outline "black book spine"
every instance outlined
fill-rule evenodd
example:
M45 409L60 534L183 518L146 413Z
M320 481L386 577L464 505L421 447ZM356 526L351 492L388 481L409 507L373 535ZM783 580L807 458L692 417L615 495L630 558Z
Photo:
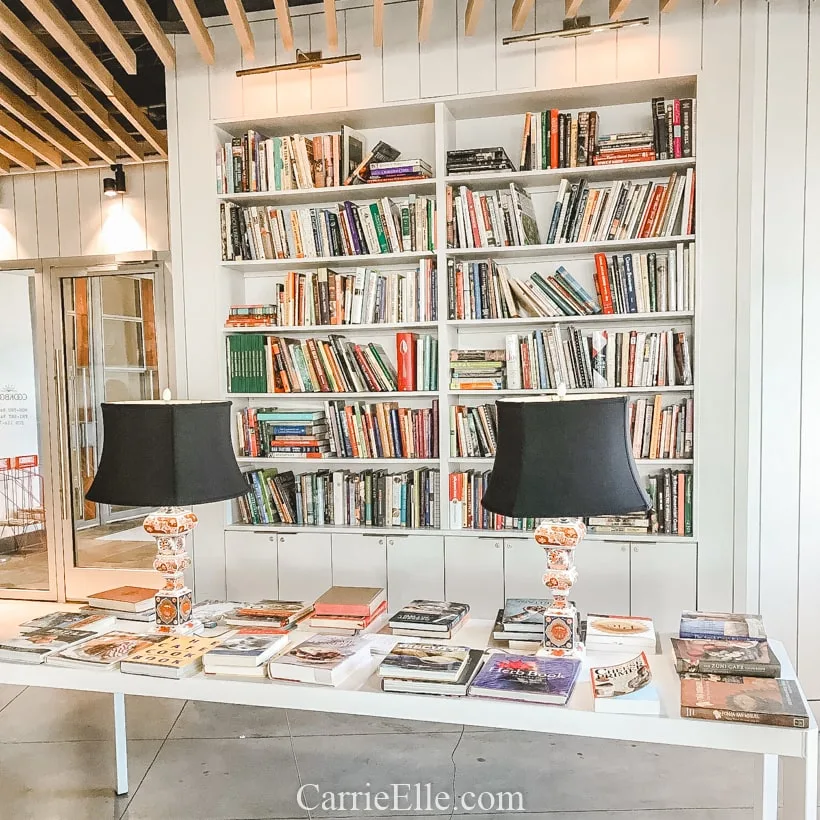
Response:
M571 136L572 114L565 114L563 150L564 150L564 161L565 163L563 167L567 168L571 166Z
M489 291L487 277L487 267L486 263L478 263L478 271L480 287L481 311L481 317L479 318L485 319L489 318Z
M455 272L455 264L453 259L448 259L447 264L448 299L448 320L456 320L456 309Z
M663 474L664 486L663 492L664 506L664 519L663 521L665 534L672 534L672 512L671 508L672 500L672 473L671 469L666 469Z
M664 98L660 97L654 99L654 127L657 131L658 141L657 158L661 160L669 159L668 131L667 127L665 102Z
M583 186L583 191L580 197L579 196L578 207L574 219L572 234L570 240L572 242L577 242L579 237L581 226L589 195L589 191L584 181Z
M687 158L693 156L693 99L683 99L680 101L682 140L682 157Z
M245 193L251 190L249 174L250 172L250 146L248 136L246 135L242 137L242 189Z
M566 143L565 139L566 129L565 114L558 114L558 121L559 158L558 167L563 168L567 167L566 160Z
M575 203L576 203L579 190L579 183L574 183L570 189L570 195L567 202L567 217L563 223L561 236L558 238L566 241L571 234L571 224Z
M674 136L673 113L673 103L667 103L665 115L666 119L667 139L667 154L669 159L674 158Z
M337 214L333 212L326 212L329 223L329 230L333 246L333 252L335 256L341 256L345 255L345 248L339 222L339 218Z
M241 239L238 206L229 205L230 231L230 254L229 259L243 258L243 251Z
M253 255L251 251L251 244L246 217L246 209L238 206L237 210L239 218L240 233L240 237L242 245L242 259L249 260L253 259Z
M365 255L370 254L373 252L369 247L365 234L363 230L359 214L359 210L357 206L354 206L352 210L354 229L357 235L362 252Z
M622 334L617 332L615 339L615 387L621 387L621 374L623 349Z
M607 237L608 240L613 240L617 231L624 214L628 197L631 192L625 184L621 189L613 214L610 224Z

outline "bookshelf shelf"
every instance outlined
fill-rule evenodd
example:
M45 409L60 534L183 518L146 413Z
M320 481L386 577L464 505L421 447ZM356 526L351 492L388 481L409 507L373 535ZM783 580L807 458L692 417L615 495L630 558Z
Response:
M546 186L556 186L562 178L572 180L586 178L591 184L622 179L663 177L675 172L680 172L696 165L696 158L691 158L619 164L603 166L585 166L566 168L508 172L492 172L452 175L445 178L445 184L457 186L465 185L474 190L492 190L515 182L523 187Z
M284 455L266 458L237 457L237 463L241 465L274 465L282 463L297 464L305 464L318 467L319 465L336 466L340 465L347 466L352 465L356 466L387 465L394 466L400 471L406 467L438 465L440 460L436 458L425 459L421 458L312 458L306 459Z
M620 395L629 394L637 394L641 395L648 394L665 393L682 394L694 392L694 384L685 386L623 387L605 387L589 389L569 389L567 394L592 396L600 394ZM502 389L500 390L448 390L447 394L451 396L495 396L499 397L514 396L557 395L557 389Z
M288 206L303 204L317 205L347 201L364 201L389 197L405 197L411 194L431 194L435 192L436 182L435 178L377 183L363 185L323 187L285 190L219 194L217 199L245 205L255 205L264 204Z
M248 274L268 275L272 272L285 271L313 270L318 267L347 268L362 266L398 265L404 263L413 263L424 258L430 258L436 255L434 251L411 251L398 253L367 255L357 255L305 258L245 260L225 261L220 262L222 267Z
M571 256L591 255L598 252L639 251L646 249L669 247L681 242L690 242L695 240L695 235L680 235L676 236L615 240L596 242L529 245L517 246L492 246L484 248L448 248L445 253L449 257L468 260L500 257L530 260L549 258L564 258Z
M438 391L404 391L382 392L364 391L366 392L304 392L278 393L225 393L227 398L239 398L265 400L297 400L301 401L316 400L323 401L343 399L373 399L377 401L385 399L412 398L436 398L440 395Z
M678 321L688 321L694 318L694 311L617 314L606 314L602 313L591 315L547 317L528 317L504 319L479 319L449 320L447 325L464 330L483 330L494 328L501 330L509 328L562 324L599 324L603 325L614 324L665 324Z
M328 325L290 326L231 327L222 328L225 334L240 333L253 333L279 336L312 335L319 333L393 333L398 331L433 330L438 327L438 322L409 322L405 323L383 323Z
M694 459L635 459L636 465L643 467L650 467L665 468L689 466L694 464ZM450 463L465 466L469 466L490 467L494 461L494 457L463 457L451 456L446 460Z

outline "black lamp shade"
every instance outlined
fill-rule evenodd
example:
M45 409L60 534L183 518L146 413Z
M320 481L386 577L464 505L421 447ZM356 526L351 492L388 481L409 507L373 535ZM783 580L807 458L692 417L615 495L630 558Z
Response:
M625 396L599 399L569 400L502 400L497 402L498 414L497 449L493 469L482 503L488 511L506 516L543 518L618 515L648 510L651 502L644 490L633 458L629 433L628 404Z
M104 438L102 453L97 473L85 497L94 502L128 506L184 506L225 500L245 494L248 488L234 456L231 439L231 402L155 402L102 403Z

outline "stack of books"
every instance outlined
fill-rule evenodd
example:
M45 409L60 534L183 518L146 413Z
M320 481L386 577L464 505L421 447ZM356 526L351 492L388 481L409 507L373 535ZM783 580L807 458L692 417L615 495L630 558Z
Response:
M278 634L286 634L297 628L298 624L311 614L313 610L313 605L305 601L289 601L264 599L254 603L242 603L222 614L221 619L227 626L267 631Z
M585 644L589 652L626 652L656 654L657 636L652 619L647 617L604 615L590 613L587 617L586 636Z
M383 162L372 162L369 167L368 183L403 181L408 181L431 178L433 174L430 166L425 160L419 158L415 159L400 159Z
M493 457L496 451L497 439L497 410L495 404L485 404L477 406L451 405L450 410L450 454L454 457Z
M636 162L645 162L655 160L657 156L652 131L638 131L603 135L598 138L592 165L612 165Z
M349 678L359 673L363 674L374 669L377 663L371 651L370 644L364 636L347 637L340 635L317 635L308 638L294 647L269 661L267 665L267 672L269 677L276 680L284 680L333 686L341 685Z
M362 150L363 157L358 164L351 162L349 172L344 180L344 185L354 185L379 182L379 178L372 179L371 171L374 165L392 162L398 159L400 155L400 151L383 141L379 141L365 156ZM362 149L365 143L361 137Z
M546 658L495 652L488 657L469 689L469 696L496 699L533 702L548 704L565 705L571 696L581 668L581 661L573 658Z
M446 164L447 175L451 175L498 171L516 171L515 167L509 158L504 148L500 146L486 148L456 149L447 151Z
M447 186L447 229L448 247L461 248L485 248L507 246L537 245L541 242L532 201L527 191L514 183L510 183L509 189L483 193L475 192L463 185L457 189Z
M236 499L240 522L252 524L332 525L337 526L419 528L436 528L440 527L438 470L423 467L398 473L391 473L384 469L358 472L343 470L306 473L295 476L292 471L280 472L275 468L251 470L244 473L249 489L249 493Z
M336 206L294 208L288 211L271 206L242 206L226 201L220 202L220 220L223 261L318 258L433 251L435 247L435 198L411 194L407 200L395 201L387 197L371 203L355 203L349 200Z
M633 447L633 457L645 459L688 458L693 457L694 413L693 399L689 398L671 406L663 407L663 396L657 395L652 399L638 399L629 404L629 421Z
M383 621L387 608L386 591L382 588L333 586L315 600L313 613L306 623L312 629L326 633L353 636Z
M0 660L31 664L40 664L46 661L47 657L96 636L95 632L89 630L50 628L42 628L21 632L16 636L0 639Z
M604 534L635 535L645 534L651 531L654 518L652 512L648 513L636 513L617 516L601 516L587 517L586 522L588 533Z
M765 628L760 615L687 611L682 614L679 639L672 638L677 670L681 676L681 717L805 728L810 725L810 717L796 680L782 679L780 662L767 641Z
M112 616L119 619L136 621L149 622L154 620L154 613L156 589L132 586L123 586L93 594L87 597L88 606L83 608L83 612Z
M205 653L203 657L203 669L206 675L264 678L267 673L265 663L287 645L289 639L287 634L279 634L274 630L255 627L243 627L222 636L219 644Z
M491 471L466 470L458 472L450 472L449 477L449 527L453 529L510 530L529 531L535 528L535 519L530 518L507 517L488 512L481 503L489 482Z
M232 305L229 310L229 314L225 322L225 327L268 327L277 325L278 312L277 305L267 304L249 304L247 305Z
M652 531L666 534L679 535L691 537L693 533L693 475L691 471L667 468L659 474L649 476L647 490L652 502Z
M107 632L116 625L116 616L112 614L81 611L57 611L40 616L19 625L19 630L23 633L43 629L67 629L86 630L98 633Z
M506 600L504 609L499 611L493 631L494 640L508 643L510 649L531 649L543 643L544 631L544 614L550 602L545 599L534 599L510 598Z
M450 350L450 390L486 390L501 389L505 388L506 357L505 350Z
M465 696L478 671L484 650L472 650L468 647L425 643L398 643L380 664L378 671L383 691Z
M452 602L417 599L412 601L397 612L389 619L388 623L393 635L412 637L435 638L448 641L468 620L470 607L466 604Z
M236 414L239 456L258 458L271 457L280 453L284 441L297 441L301 443L293 446L318 447L323 444L328 446L322 451L305 450L303 454L306 458L323 457L324 453L332 452L327 419L324 410L267 408L248 407L241 410ZM274 442L280 445L275 447Z
M522 170L529 170L565 168L591 165L598 131L598 113L594 111L581 111L574 116L569 112L563 113L555 108L540 112L526 112L522 137L520 166Z
M666 100L662 97L652 98L653 126L653 143L658 160L669 159L694 157L695 135L694 129L696 100L690 98Z

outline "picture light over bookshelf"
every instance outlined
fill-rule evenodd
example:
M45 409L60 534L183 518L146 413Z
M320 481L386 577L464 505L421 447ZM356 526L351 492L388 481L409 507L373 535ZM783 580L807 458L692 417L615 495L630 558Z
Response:
M321 51L315 51L305 52L300 49L296 49L296 58L294 62L250 68L236 71L236 77L291 70L299 70L320 68L329 65L353 61L360 61L362 57L361 53L347 54L324 58Z
M502 39L502 45L509 45L522 42L529 42L551 38L562 38L583 36L597 33L601 33L634 26L648 25L650 21L648 17L635 18L626 20L620 20L597 24L592 24L589 17L566 18L561 29L507 37Z

